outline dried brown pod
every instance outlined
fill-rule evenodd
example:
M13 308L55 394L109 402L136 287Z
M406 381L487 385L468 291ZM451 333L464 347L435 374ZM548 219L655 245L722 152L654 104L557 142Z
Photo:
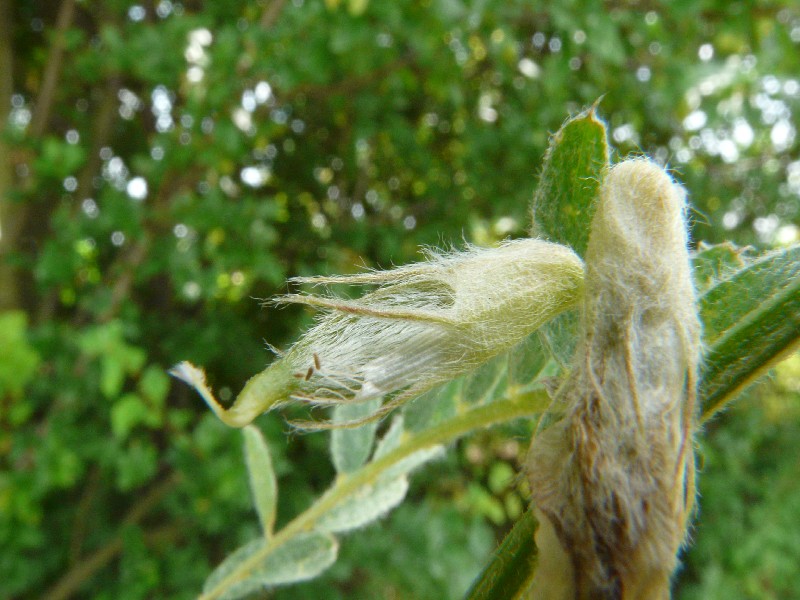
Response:
M527 460L533 500L541 525L536 537L541 559L532 587L534 599L668 599L670 582L692 510L695 492L692 438L695 419L695 393L700 333L688 255L685 194L663 169L643 158L614 165L605 176L591 230L586 260L583 339L576 352L571 373L554 398L555 407L565 417L535 437Z

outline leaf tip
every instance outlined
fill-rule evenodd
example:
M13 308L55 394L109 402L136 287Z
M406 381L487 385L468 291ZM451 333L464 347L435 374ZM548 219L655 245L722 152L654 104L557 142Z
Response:
M197 391L219 419L228 426L239 428L243 427L248 424L253 420L250 416L231 409L224 408L214 396L212 391L207 384L204 370L187 361L182 361L169 370L169 374L178 379L183 381L192 387Z

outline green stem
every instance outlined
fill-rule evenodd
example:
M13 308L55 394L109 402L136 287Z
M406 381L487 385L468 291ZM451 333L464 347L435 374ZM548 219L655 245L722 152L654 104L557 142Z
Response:
M252 556L226 577L215 588L199 596L200 600L212 600L219 597L233 584L246 579L275 550L299 533L312 530L318 519L362 487L373 482L388 468L414 453L427 448L451 442L473 430L506 422L540 412L549 404L547 393L540 390L498 401L470 410L445 423L416 434L390 453L368 464L352 474L339 477L331 488L308 509L275 535L270 545Z
M530 586L536 566L538 556L534 538L538 525L532 509L529 508L517 522L501 543L490 561L475 581L465 597L468 600L488 600L492 598L505 598L514 599L521 598Z

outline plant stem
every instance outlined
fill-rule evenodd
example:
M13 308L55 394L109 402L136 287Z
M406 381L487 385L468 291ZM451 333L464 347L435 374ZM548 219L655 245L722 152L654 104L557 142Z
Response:
M318 519L360 488L373 482L388 468L414 453L421 450L450 442L473 430L498 424L534 414L543 410L550 401L545 391L539 390L490 403L468 411L449 421L415 435L388 454L370 463L348 476L340 476L331 488L314 504L275 535L270 545L252 556L220 582L216 587L200 596L198 600L212 600L224 593L229 586L248 577L268 556L298 533L312 530Z

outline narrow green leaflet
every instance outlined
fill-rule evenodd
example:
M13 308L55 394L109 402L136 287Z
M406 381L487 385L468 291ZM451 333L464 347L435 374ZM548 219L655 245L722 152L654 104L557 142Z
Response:
M436 459L441 458L444 454L444 447L440 445L436 445L428 448L422 449L408 456L387 468L379 475L378 481L383 482L390 482L399 477L402 477L426 463Z
M593 107L573 118L569 119L551 139L545 158L540 180L532 202L532 235L570 246L582 258L585 254L597 191L605 171L609 165L609 149L605 124L600 120ZM574 350L579 320L575 310L560 315L542 327L539 334L556 360L562 367L567 365Z
M321 530L333 533L342 533L354 530L364 526L380 518L402 502L408 490L408 479L404 475L387 482L379 481L372 485L365 485L352 495L346 498L322 517L318 522L318 526Z
M371 482L357 489L351 494L342 498L339 503L322 516L316 524L319 529L333 533L343 533L362 527L382 517L403 501L408 489L408 473L426 463L444 455L444 446L437 445L432 447L421 449L407 456L385 469ZM372 461L378 460L398 448L404 438L403 417L399 414L377 446ZM340 474L340 478L346 478L348 474Z
M406 475L425 463L443 456L445 448L441 445L428 446L406 456L385 469L379 474L378 481L387 482ZM412 433L405 431L404 426L405 421L402 415L398 415L394 419L390 427L377 446L372 461L376 461L393 452L404 442L414 437Z
M517 522L494 553L493 557L475 581L466 596L466 600L492 600L521 598L527 591L532 580L537 562L537 551L534 541L537 524L533 511L529 509Z
M708 289L700 298L700 313L704 327L705 359L702 367L700 391L704 421L718 411L740 391L794 348L800 340L800 245L768 254L752 262L731 276Z
M356 428L341 428L332 430L330 446L333 463L338 473L347 473L356 470L365 463L371 452L378 423L374 421ZM379 397L367 402L337 405L333 411L333 423L340 423L360 420L374 413L380 408L383 398Z
M556 375L557 367L550 359L550 355L542 343L538 333L534 333L507 352L496 357L469 374L465 375L422 395L407 405L403 412L405 427L409 432L417 432L428 428L438 423L446 422L462 411L505 398L510 398L542 388L541 377Z
M609 149L605 124L597 117L594 107L573 118L569 119L551 139L550 145L544 159L542 174L532 204L533 220L532 235L570 246L580 257L584 256L588 244L589 226L594 210L595 198L604 172L609 164Z
M379 441L375 449L373 460L379 459L394 450L400 445L404 432L405 421L402 414L398 414L393 419L390 426Z
M275 521L277 502L277 484L268 447L260 430L251 424L243 429L245 456L251 491L254 503L264 534L268 539L272 534Z
M207 599L234 600L255 592L263 588L294 583L311 579L319 575L336 561L338 550L338 542L331 534L313 531L298 534L268 553L269 541L262 539L256 540L245 545L228 557L207 579L201 598ZM247 576L241 577L242 572Z
M248 577L238 578L228 581L242 564L251 559L266 548L268 544L266 540L259 538L238 549L226 558L209 576L206 581L202 592L213 595L207 597L221 598L225 600L232 600L261 589L261 583ZM214 594L215 589L222 583L228 583L221 593Z

